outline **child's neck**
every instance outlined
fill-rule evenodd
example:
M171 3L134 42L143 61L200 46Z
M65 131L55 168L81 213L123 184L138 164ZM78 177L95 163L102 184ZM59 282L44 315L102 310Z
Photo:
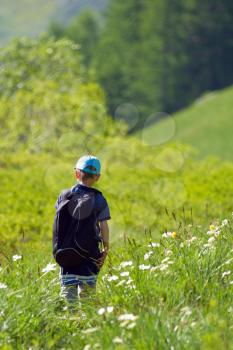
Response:
M86 182L84 182L80 180L79 179L78 183L84 186L88 187L92 187L92 183L91 185L90 183L85 181Z

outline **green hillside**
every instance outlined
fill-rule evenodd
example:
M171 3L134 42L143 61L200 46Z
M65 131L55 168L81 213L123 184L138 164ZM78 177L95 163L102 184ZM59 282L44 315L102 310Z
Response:
M63 0L49 0L51 1L42 0L38 1L34 0L24 0L20 1L12 0L2 0L0 8L0 46L5 45L11 38L24 35L29 36L34 36L46 30L48 25L51 20L66 22L70 20L75 15L76 15L85 8L90 7L96 10L100 10L104 8L107 0L90 0L86 1L76 0L67 1Z
M198 152L198 157L204 157L208 155L213 155L225 160L233 160L233 144L232 140L233 126L233 88L231 87L221 91L208 93L204 95L193 103L190 107L176 113L170 118L168 118L144 128L139 134L147 143L159 144L160 142L155 139L167 141L177 141L192 145Z

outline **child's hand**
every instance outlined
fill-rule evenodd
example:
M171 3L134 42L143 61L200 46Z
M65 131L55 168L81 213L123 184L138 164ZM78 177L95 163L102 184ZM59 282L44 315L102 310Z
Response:
M102 268L103 265L108 253L108 249L104 248L106 249L101 253L101 256L98 260L98 267L101 268Z

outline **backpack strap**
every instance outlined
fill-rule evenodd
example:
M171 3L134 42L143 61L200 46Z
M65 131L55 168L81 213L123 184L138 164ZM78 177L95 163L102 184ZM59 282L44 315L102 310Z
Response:
M71 189L66 189L62 191L60 195L61 199L61 201L66 200L72 192Z
M62 191L59 197L59 203L57 207L57 212L61 210L60 209L68 202L69 202L70 198L69 198L72 192L70 189L66 189Z

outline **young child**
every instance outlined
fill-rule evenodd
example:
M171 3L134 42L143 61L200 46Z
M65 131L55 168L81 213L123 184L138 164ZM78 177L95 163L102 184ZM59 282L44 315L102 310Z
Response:
M95 192L95 199L94 204L97 215L96 230L96 238L95 242L97 255L99 257L95 263L91 260L87 260L79 266L77 266L67 268L61 267L60 271L61 285L61 295L71 302L75 301L79 297L84 296L95 290L98 274L104 262L109 250L109 230L107 220L110 220L110 211L106 200L102 194L93 188L93 185L99 180L101 167L100 161L96 157L89 155L85 155L78 160L75 169L75 175L78 183L70 189L73 192L78 192L84 195L90 191ZM60 194L55 206L57 208L62 199ZM103 250L101 253L99 247L101 241L103 246Z

